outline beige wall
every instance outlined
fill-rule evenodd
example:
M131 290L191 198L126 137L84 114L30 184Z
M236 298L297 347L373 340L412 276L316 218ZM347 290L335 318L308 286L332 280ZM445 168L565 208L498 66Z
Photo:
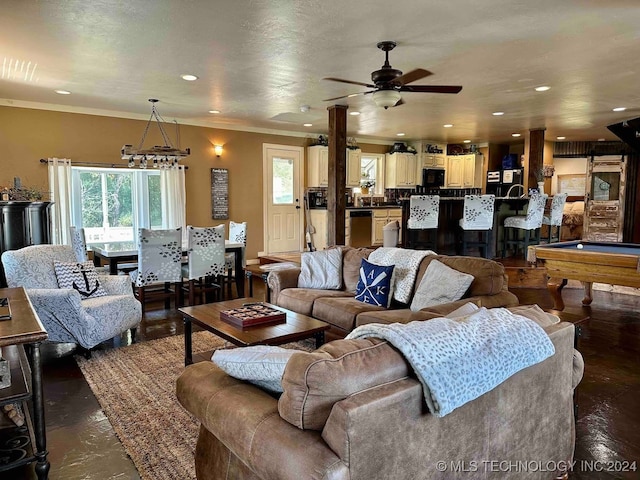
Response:
M48 190L47 167L38 159L52 157L69 158L74 162L93 162L126 165L120 158L120 150L123 144L139 144L146 121L20 108L0 107L0 147L2 154L0 173L0 186L13 185L13 177L20 177L23 185ZM229 215L231 220L248 222L247 259L256 258L258 252L263 250L262 183L262 149L264 143L299 146L307 146L308 138L245 132L184 125L180 125L181 146L191 148L191 155L181 162L189 167L186 174L187 206L187 224L206 226L220 224L211 219L210 168L225 168L229 170ZM157 125L152 125L144 146L163 144ZM384 145L360 145L364 150L371 153L385 153L389 147ZM213 152L213 144L224 144L224 153L218 159ZM175 129L169 126L167 130L171 140L175 141Z

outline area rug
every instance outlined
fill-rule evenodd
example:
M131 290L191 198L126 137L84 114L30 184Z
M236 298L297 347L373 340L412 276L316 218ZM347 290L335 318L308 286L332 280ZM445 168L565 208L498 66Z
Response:
M133 461L142 479L149 480L184 480L195 479L194 454L199 425L195 418L185 411L178 402L175 393L176 378L184 371L184 337L180 335L136 344L121 348L93 352L91 360L76 355L77 363L129 456ZM233 346L209 332L198 332L193 334L193 352L202 352ZM310 350L311 342L299 342L283 346Z

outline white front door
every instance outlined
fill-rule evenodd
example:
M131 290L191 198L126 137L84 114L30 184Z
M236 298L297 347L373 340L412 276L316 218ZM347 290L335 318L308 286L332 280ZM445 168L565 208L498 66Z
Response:
M265 207L264 216L264 244L266 253L293 252L300 252L303 248L302 221L304 210L302 184L303 186L303 147L263 144L264 177L264 203Z

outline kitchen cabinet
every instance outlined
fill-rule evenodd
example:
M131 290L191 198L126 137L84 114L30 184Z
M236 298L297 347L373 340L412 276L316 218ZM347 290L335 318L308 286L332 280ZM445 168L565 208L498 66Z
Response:
M347 149L346 166L346 187L360 187L361 171L361 149Z
M307 187L328 187L328 147L319 145L315 146L311 146L307 148Z
M445 184L446 188L481 188L483 175L483 155L468 154L470 155L447 156L446 179Z
M40 346L48 336L33 309L24 289L20 287L0 289L0 297L8 298L12 319L0 323L0 347L3 357L9 362L10 374L10 385L0 389L0 408L10 403L20 405L25 418L25 424L21 427L16 426L2 427L0 435L2 442L2 462L0 462L0 478L14 478L5 471L35 462L35 472L38 479L46 479L50 466L47 457L44 415L44 403Z
M318 145L316 146L311 146L307 148L307 187L328 187L328 147ZM359 187L361 175L361 149L347 149L346 154L346 187Z
M312 209L308 211L311 220L311 224L315 229L315 233L311 234L313 246L317 250L322 250L326 248L328 242L327 238L328 230L327 209Z
M393 153L386 156L385 181L385 188L413 188L416 186L417 164L417 159L415 154L409 153Z
M372 245L375 246L382 245L384 240L383 227L391 221L398 221L401 226L402 213L402 209L373 209ZM401 245L401 238L398 239Z

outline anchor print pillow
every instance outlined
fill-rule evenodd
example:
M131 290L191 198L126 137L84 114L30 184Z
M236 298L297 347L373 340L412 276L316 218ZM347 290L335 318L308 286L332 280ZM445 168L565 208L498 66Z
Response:
M382 266L371 263L365 259L362 259L361 266L359 272L359 279L356 288L355 299L361 302L383 307L388 308L392 297L391 293L392 281L394 266Z
M55 261L54 266L56 276L59 288L64 289L74 289L78 291L82 299L93 298L107 295L98 278L98 275L92 262L70 262L70 263Z

